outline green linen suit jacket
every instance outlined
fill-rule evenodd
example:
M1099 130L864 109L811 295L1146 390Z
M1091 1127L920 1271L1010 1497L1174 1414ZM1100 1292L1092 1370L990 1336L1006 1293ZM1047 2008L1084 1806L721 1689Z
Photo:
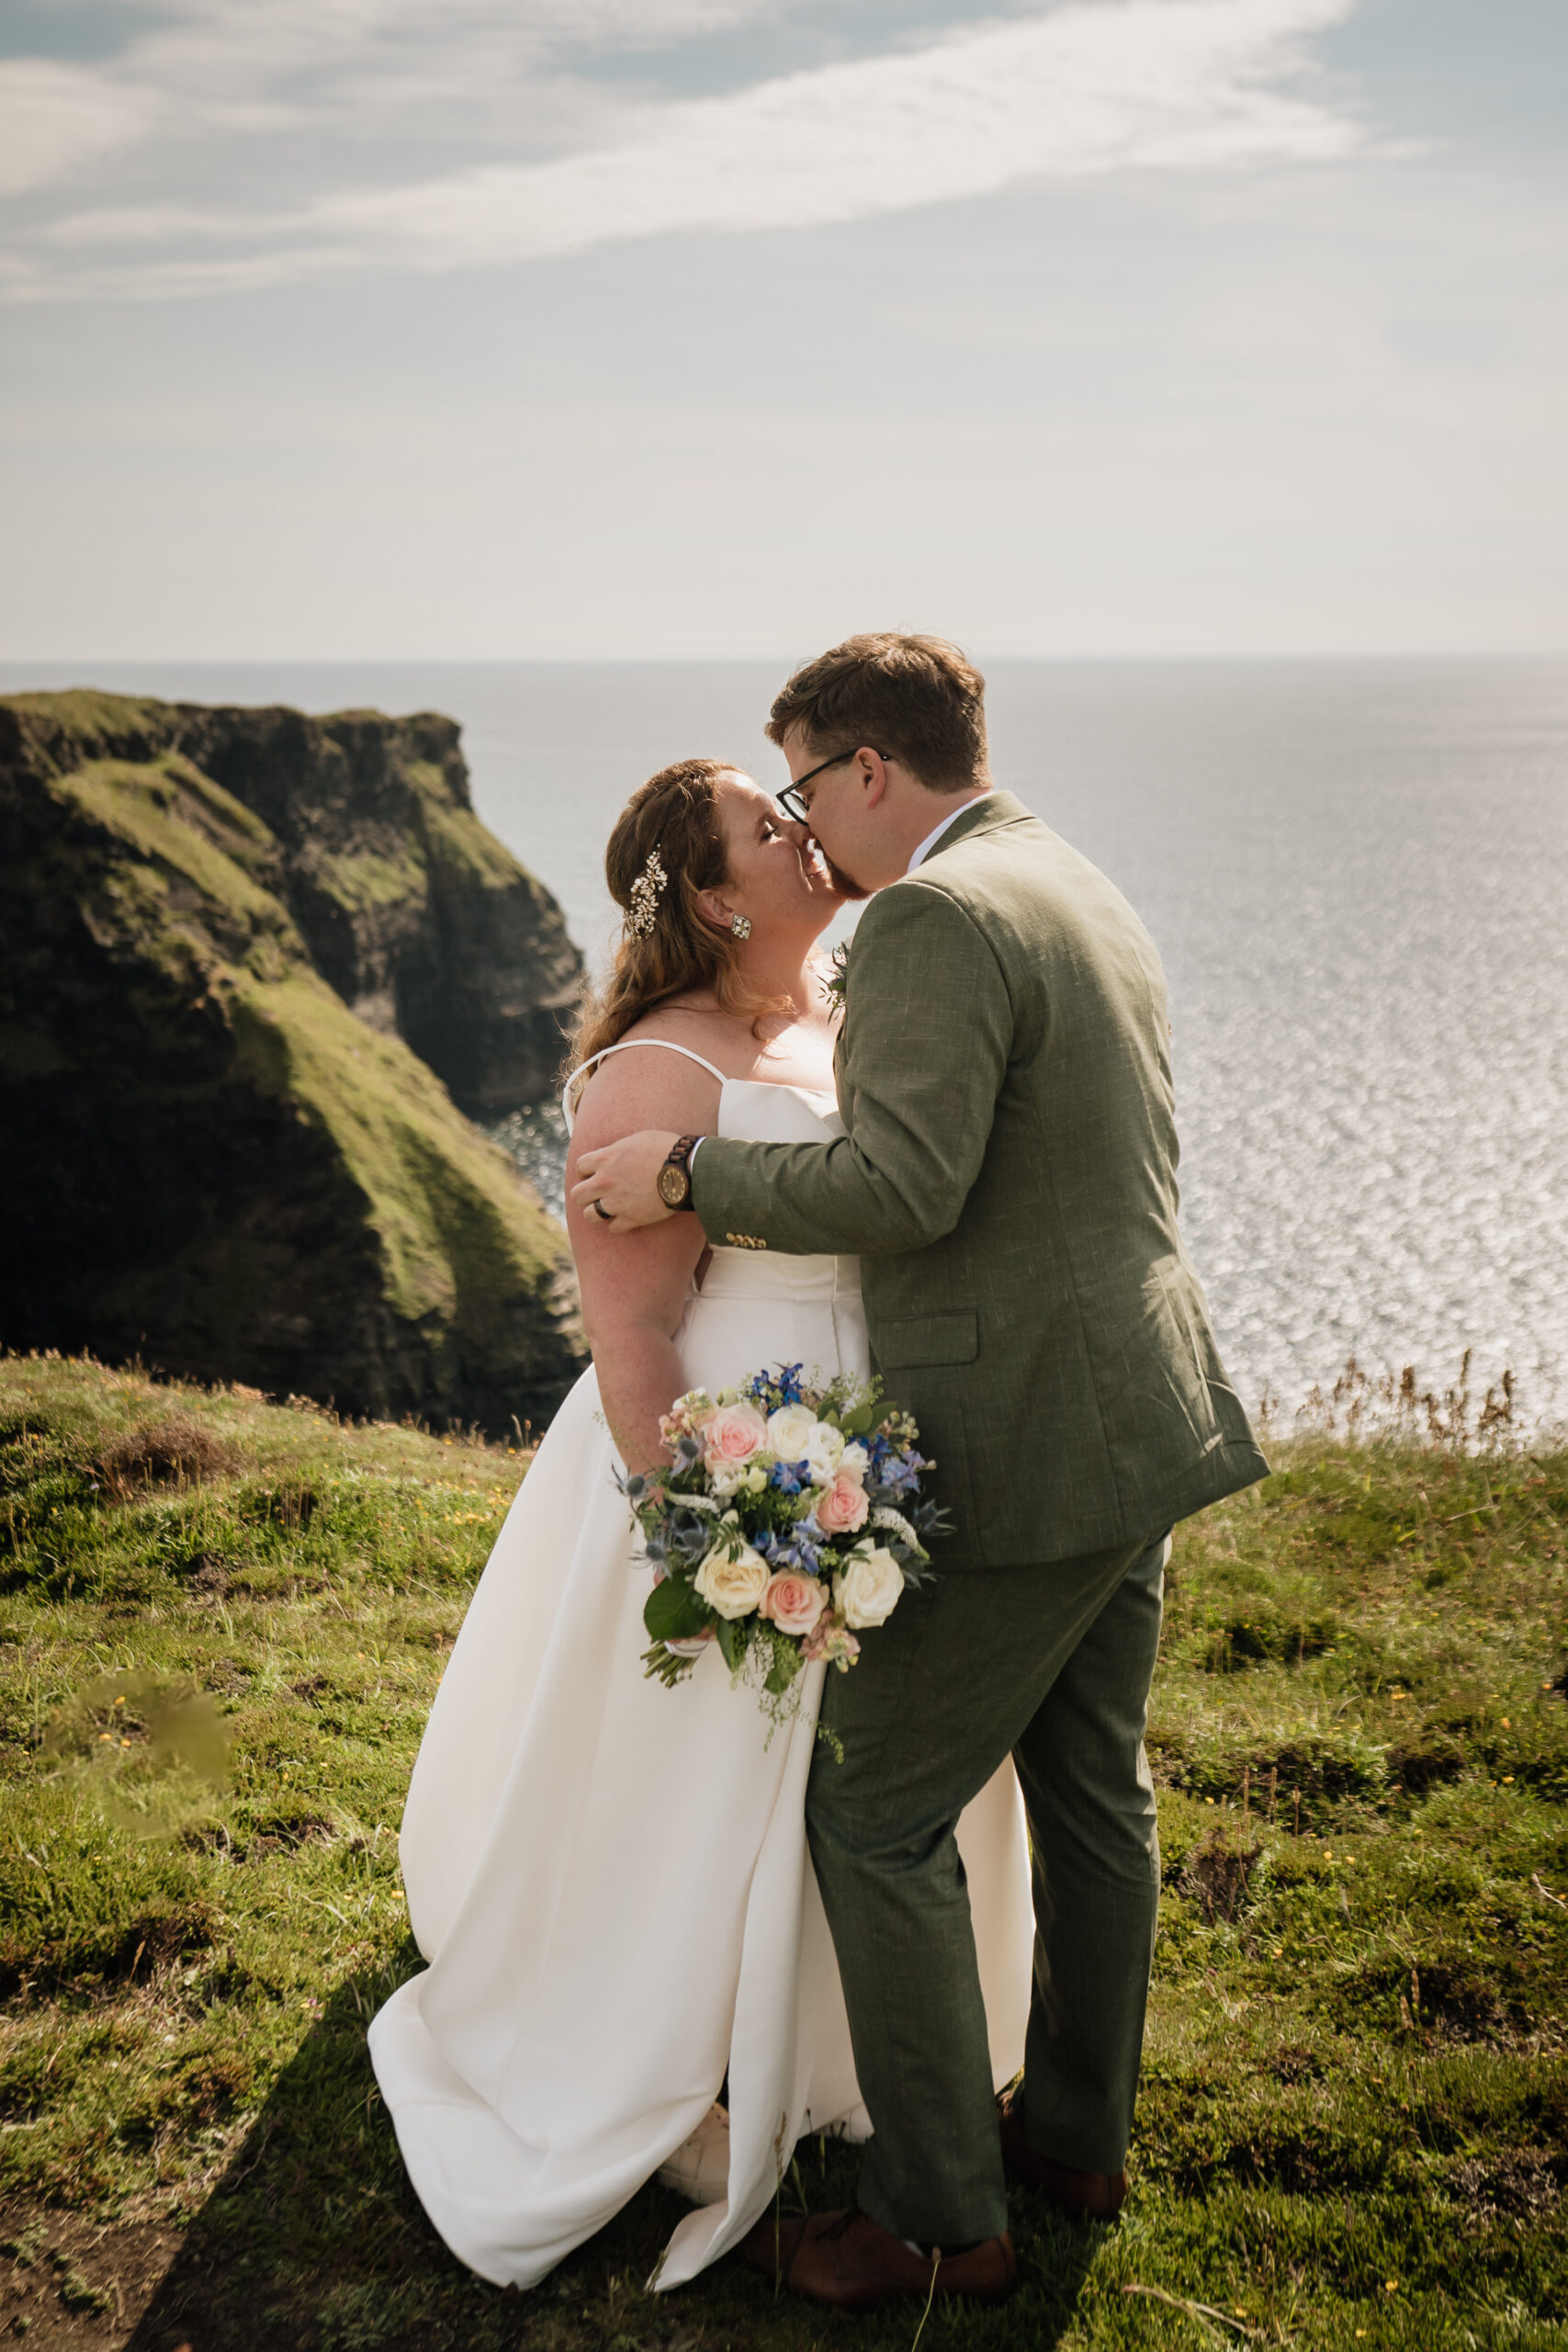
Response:
M1178 1158L1164 977L1154 944L1126 901L1098 870L1004 791L966 806L924 863L869 900L852 947L836 1070L845 1137L822 1146L705 1140L694 1167L694 1204L712 1243L859 1256L873 1360L893 1399L914 1414L955 1530L936 1556L943 1568L1041 1563L1138 1542L1268 1472L1217 1353L1203 1295L1178 1230Z

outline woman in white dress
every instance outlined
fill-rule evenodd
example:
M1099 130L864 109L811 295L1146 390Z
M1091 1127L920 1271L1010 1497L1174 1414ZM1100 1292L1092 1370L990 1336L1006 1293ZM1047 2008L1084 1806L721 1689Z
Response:
M772 2203L800 2133L826 2129L866 2136L838 1973L808 1857L802 1809L824 1667L809 1667L799 1716L772 1738L753 1692L733 1688L716 1647L674 1690L644 1678L642 1616L651 1577L615 1473L661 1464L658 1418L685 1388L732 1386L766 1363L865 1373L869 1363L856 1261L708 1248L695 1216L612 1237L574 1215L570 1229L593 1360L553 1420L497 1541L434 1702L404 1812L400 1852L412 1929L429 1966L395 1993L371 2027L370 2052L413 2186L450 2249L485 2278L531 2287L657 2175L694 2200L666 2248L653 2283L679 2285L736 2245ZM684 761L636 792L610 838L605 871L626 923L608 988L585 1014L567 1102L575 1154L648 1125L761 1140L822 1140L840 1132L832 1080L832 1015L811 959L838 895L807 835L747 776L713 762ZM960 1823L999 2086L1021 2065L1033 1929L1021 1808L1010 1766Z

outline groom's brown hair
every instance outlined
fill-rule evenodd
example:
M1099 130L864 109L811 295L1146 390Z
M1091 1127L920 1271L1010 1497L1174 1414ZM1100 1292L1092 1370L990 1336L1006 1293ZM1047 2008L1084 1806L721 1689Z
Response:
M987 760L983 677L958 647L936 637L878 631L853 636L796 671L773 704L765 734L781 747L787 732L799 729L813 751L826 755L838 746L848 752L865 745L901 759L920 783L936 789L954 789L987 777Z

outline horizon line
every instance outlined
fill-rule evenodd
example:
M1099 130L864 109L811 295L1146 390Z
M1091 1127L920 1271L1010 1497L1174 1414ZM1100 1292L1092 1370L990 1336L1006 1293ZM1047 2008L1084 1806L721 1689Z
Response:
M184 669L352 668L641 668L795 667L812 655L773 651L716 654L585 653L456 654L434 652L365 653L206 653L12 655L0 651L0 674L30 670L93 669L137 670L175 665ZM1187 650L1042 651L999 653L980 656L992 666L1181 666L1386 662L1545 662L1568 660L1568 640L1562 643L1510 648L1463 646ZM953 639L973 653L974 639ZM9 685L0 691L14 693L27 689Z

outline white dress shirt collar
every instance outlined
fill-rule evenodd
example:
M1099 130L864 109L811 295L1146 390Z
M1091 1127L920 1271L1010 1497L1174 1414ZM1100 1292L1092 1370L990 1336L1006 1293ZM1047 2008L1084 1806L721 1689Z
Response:
M928 857L949 829L974 801L965 801L944 816L918 846L910 858L906 873L911 873Z

